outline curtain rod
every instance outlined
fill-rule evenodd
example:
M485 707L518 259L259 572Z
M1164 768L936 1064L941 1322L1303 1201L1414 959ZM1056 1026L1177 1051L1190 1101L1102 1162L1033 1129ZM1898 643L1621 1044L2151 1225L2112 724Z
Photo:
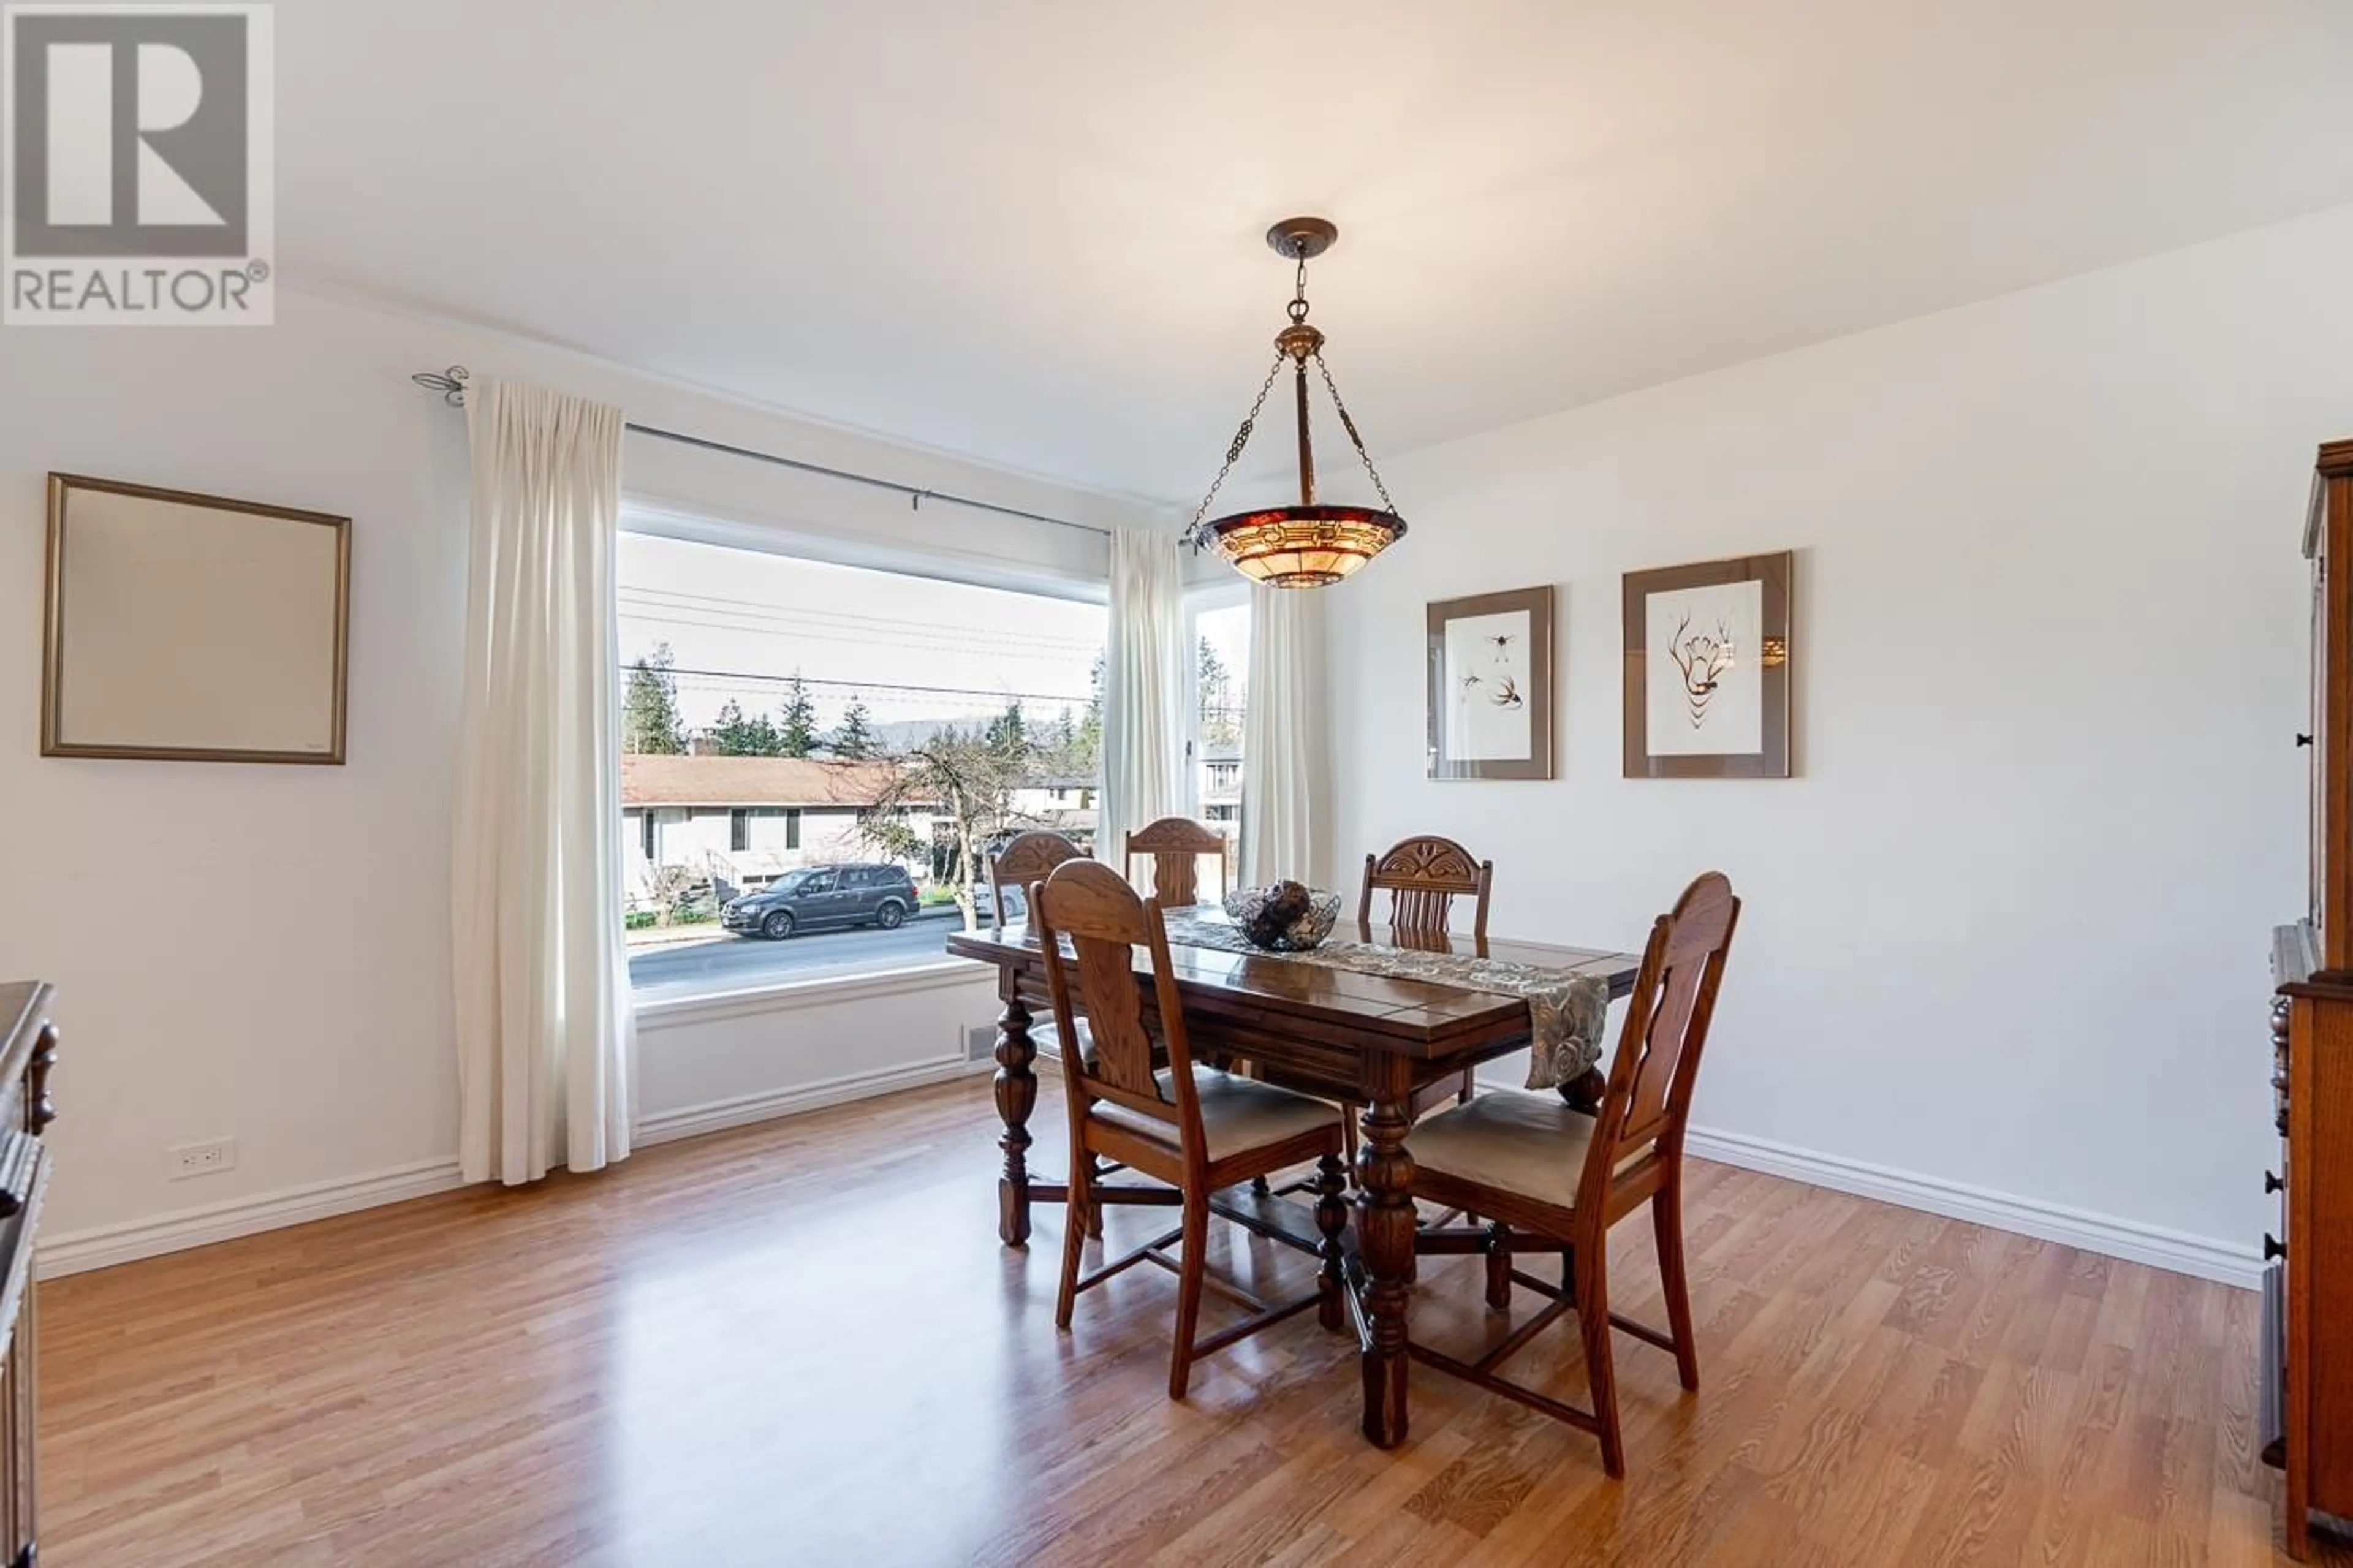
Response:
M925 500L945 502L970 509L1109 537L1113 530L931 489L910 486L900 482L642 424L627 422L624 429L648 437L905 495L917 511ZM441 395L448 405L461 408L470 375L466 367L453 364L445 371L413 374L412 382Z

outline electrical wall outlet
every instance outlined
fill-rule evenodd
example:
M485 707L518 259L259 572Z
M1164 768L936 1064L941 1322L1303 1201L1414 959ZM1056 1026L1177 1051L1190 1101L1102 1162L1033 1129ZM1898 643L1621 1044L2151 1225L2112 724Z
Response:
M234 1169L237 1163L237 1148L235 1138L220 1138L166 1148L168 1175L174 1180L220 1173Z

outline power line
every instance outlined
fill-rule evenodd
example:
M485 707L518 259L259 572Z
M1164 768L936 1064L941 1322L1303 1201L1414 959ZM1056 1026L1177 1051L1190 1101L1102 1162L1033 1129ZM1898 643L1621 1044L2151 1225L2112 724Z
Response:
M818 721L830 723L854 703L862 706L876 722L919 719L957 721L983 721L1000 716L1010 706L1018 706L1036 722L1051 722L1057 714L1070 714L1073 720L1092 710L1073 702L1056 702L1024 699L999 692L969 696L946 696L864 688L849 691L809 691L808 696ZM786 694L773 686L754 687L740 682L688 678L674 683L680 710L690 713L735 703L751 718L778 713Z
M805 606L785 606L624 584L618 592L623 599L633 599L672 614L718 616L749 620L811 624L837 631L845 629L867 633L936 633L943 628L938 617L871 616ZM1075 636L1065 637L1038 630L993 626L974 622L962 628L1018 641L1089 651L1097 646L1097 638Z
M708 603L673 602L691 596L623 585L617 594L625 616L636 619L684 618L678 624L699 625L713 629L756 635L801 637L814 640L872 642L891 638L913 641L976 640L996 647L1009 645L1041 649L1034 658L1090 656L1101 650L1101 640L975 625L942 625L939 621L916 618L872 617L807 609L729 608ZM765 626L740 625L735 622L770 623L793 628L788 632L776 632Z
M820 643L872 649L879 639L875 634L848 630L834 632L814 631L778 632L765 627L663 616L624 605L620 608L621 619L640 626L671 626L692 629L805 643ZM934 637L925 639L921 651L973 656L996 654L1011 662L1076 664L1075 657L1047 651L1027 651L987 641Z
M667 627L755 638L786 649L857 648L871 653L878 648L893 648L952 658L993 656L1004 662L1051 666L1063 669L1081 668L1092 660L1053 650L1006 645L977 638L881 638L869 632L798 630L781 632L775 628L662 615L625 603L620 605L620 618L626 625L640 627Z
M797 680L808 687L827 688L851 691L899 691L930 695L982 697L998 700L1013 700L1083 706L1092 700L1092 697L944 687L877 681L853 681L752 672L648 667L652 674L788 685ZM625 674L635 672L635 664L626 663L621 667Z
M881 616L815 606L787 605L627 583L620 587L620 595L648 601L691 601L659 605L662 608L677 614L722 615L744 618L870 626L892 631L936 632L940 626L935 618ZM1097 639L975 626L969 628L1008 640L1092 652L1099 645Z

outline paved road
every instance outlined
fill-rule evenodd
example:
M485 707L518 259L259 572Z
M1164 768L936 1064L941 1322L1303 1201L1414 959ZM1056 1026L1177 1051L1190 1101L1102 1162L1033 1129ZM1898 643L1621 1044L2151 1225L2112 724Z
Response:
M943 956L944 938L958 926L953 907L944 915L926 914L892 931L867 929L803 934L781 942L723 935L710 941L641 951L628 961L632 985L640 996L665 996L704 991L738 989L776 982L813 979Z

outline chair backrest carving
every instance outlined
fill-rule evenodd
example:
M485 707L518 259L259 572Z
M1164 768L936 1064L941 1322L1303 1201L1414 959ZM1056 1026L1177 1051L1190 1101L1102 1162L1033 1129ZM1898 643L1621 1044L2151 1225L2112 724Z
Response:
M1679 1156L1703 1049L1741 905L1725 875L1711 870L1691 883L1670 912L1658 918L1647 945L1601 1104L1578 1197L1579 1211L1600 1202L1613 1174L1627 1160L1655 1146L1666 1157Z
M1085 852L1071 839L1051 831L1035 830L1016 835L998 851L987 858L987 868L992 895L992 927L999 932L1005 928L1006 889L1025 889L1067 861L1084 858Z
M1225 891L1223 868L1227 842L1223 837L1204 824L1181 816L1165 817L1125 836L1125 866L1132 877L1136 856L1150 856L1154 866L1154 895L1164 908L1192 906L1199 901L1198 867L1200 856L1217 856L1219 862L1220 895Z
M1174 1125L1187 1151L1200 1150L1203 1142L1183 1011L1175 985L1160 904L1139 897L1124 879L1108 866L1082 858L1067 861L1029 889L1029 926L1040 944L1055 1019L1060 1031L1065 1081L1084 1100L1110 1100ZM1155 1012L1175 1095L1167 1097L1155 1073L1152 1022ZM1134 948L1147 948L1155 982L1148 997L1134 967ZM1082 1052L1077 1024L1083 1018L1092 1054Z
M1382 854L1366 856L1358 919L1361 926L1370 926L1376 890L1390 892L1389 924L1400 945L1413 946L1433 938L1442 940L1450 929L1452 901L1458 895L1474 899L1473 936L1484 944L1493 875L1493 861L1477 861L1459 842L1439 836L1418 836L1402 840Z

